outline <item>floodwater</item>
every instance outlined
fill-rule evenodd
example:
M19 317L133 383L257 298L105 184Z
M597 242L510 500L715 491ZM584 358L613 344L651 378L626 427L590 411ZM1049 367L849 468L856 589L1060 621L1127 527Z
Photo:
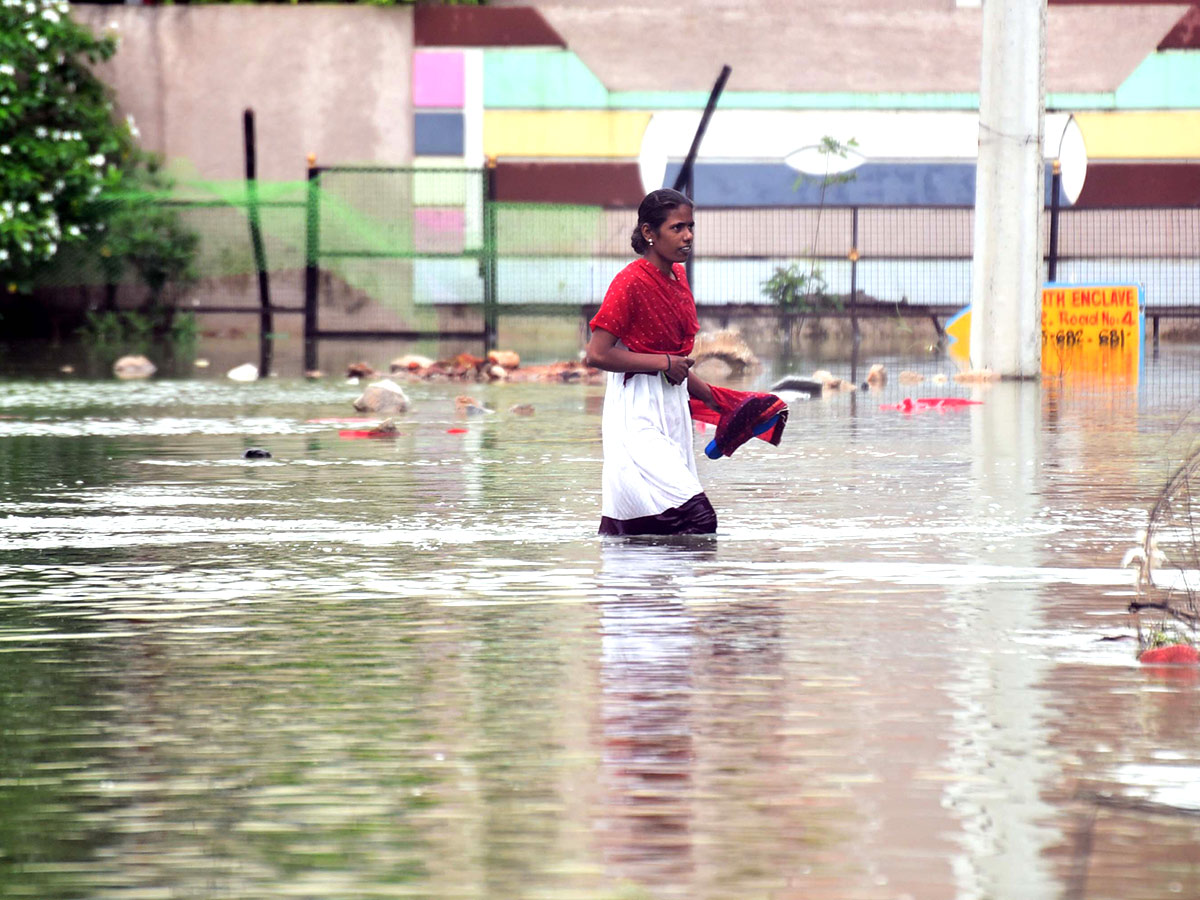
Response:
M77 378L0 380L0 896L44 899L421 898L488 900L968 900L1200 897L1200 686L1192 669L1148 669L1135 661L1132 572L1120 566L1172 469L1192 446L1199 348L1171 346L1147 361L1139 384L900 385L794 403L782 446L754 442L729 459L698 461L721 524L715 539L598 539L601 387L557 384L405 385L413 403L394 439L348 439L355 386L281 378L240 385L217 376L137 382ZM981 400L979 406L906 414L879 406L936 394ZM460 419L453 400L468 392L495 414ZM782 372L771 367L732 386L765 388ZM271 459L243 459L248 447L268 448Z

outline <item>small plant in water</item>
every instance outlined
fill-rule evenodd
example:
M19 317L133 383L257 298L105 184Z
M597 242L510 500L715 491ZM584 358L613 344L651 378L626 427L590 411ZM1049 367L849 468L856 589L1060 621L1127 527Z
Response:
M1125 555L1125 563L1138 562L1137 597L1129 604L1129 611L1136 614L1149 610L1159 614L1159 621L1143 630L1139 617L1137 632L1140 648L1145 651L1173 645L1196 646L1196 631L1200 624L1200 600L1196 587L1200 580L1200 535L1197 531L1197 523L1200 519L1200 507L1192 508L1191 486L1200 476L1200 446L1191 450L1167 481L1150 513L1148 527L1138 546ZM1166 578L1155 578L1155 572L1166 574Z
M810 266L807 271L800 263L785 267L777 267L773 275L762 284L762 294L781 308L789 311L808 312L823 308L842 308L841 300L828 295L828 285L817 266Z
M799 312L811 312L823 309L843 309L843 301L828 294L828 284L815 260L822 214L829 186L851 182L856 178L855 172L834 172L834 159L847 159L857 145L855 138L842 142L830 136L824 136L814 148L825 161L825 172L819 177L801 173L793 184L793 190L797 190L805 184L816 180L820 188L815 225L806 264L795 263L785 267L776 267L773 275L761 284L761 293L782 309Z
M1138 642L1140 651L1155 649L1163 647L1179 645L1196 646L1194 634L1189 633L1178 625L1164 620L1160 620L1149 628L1144 630L1139 627Z

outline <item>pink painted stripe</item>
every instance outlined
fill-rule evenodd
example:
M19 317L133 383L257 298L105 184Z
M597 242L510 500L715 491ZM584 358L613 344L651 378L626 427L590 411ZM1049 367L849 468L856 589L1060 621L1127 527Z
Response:
M463 209L451 207L427 207L414 209L414 249L418 252L459 252L464 245L465 215Z
M413 67L413 93L414 105L419 108L463 108L465 96L464 57L462 52L418 52L414 54Z

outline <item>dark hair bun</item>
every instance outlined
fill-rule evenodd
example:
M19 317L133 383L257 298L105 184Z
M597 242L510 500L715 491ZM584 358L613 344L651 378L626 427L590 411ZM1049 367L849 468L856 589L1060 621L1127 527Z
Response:
M633 251L639 255L644 254L649 246L645 238L641 232L641 226L639 225L633 229L631 236L631 244Z

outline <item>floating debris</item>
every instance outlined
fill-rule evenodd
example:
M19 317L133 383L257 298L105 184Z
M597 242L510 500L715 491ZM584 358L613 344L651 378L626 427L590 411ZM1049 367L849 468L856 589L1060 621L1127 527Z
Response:
M121 357L114 363L113 370L117 378L125 380L148 378L156 372L156 367L145 355L127 355Z

